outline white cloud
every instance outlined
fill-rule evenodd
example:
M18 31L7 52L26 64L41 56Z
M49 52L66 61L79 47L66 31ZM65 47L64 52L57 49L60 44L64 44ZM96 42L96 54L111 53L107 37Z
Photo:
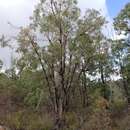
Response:
M5 35L10 37L16 34L17 30L11 26L7 24L9 23L8 22L12 23L14 25L20 27L18 26L23 26L29 23L29 18L32 14L34 8L35 2L35 0L0 0L0 19L1 17L0 24L0 35L4 34ZM9 66L10 62L11 53L9 49L0 49L0 60L1 58L4 63L4 66Z
M108 13L107 10L106 4L106 0L79 0L79 5L82 10L83 11L84 11L88 8L95 8L93 9L101 10L104 16L105 15Z

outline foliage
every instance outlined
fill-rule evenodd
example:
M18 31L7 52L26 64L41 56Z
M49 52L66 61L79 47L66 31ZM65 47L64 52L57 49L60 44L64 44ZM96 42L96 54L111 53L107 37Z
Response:
M15 112L8 115L7 116L5 120L5 121L4 125L5 123L9 128L18 130L21 129L36 130L38 129L43 130L49 130L52 126L52 121L50 120L49 119L48 115L45 115L42 117L36 113L34 113L27 111L17 111L19 112Z
M99 11L92 9L87 9L83 17L80 10L78 7L76 0L40 0L35 9L32 17L30 25L21 28L16 39L17 43L17 47L15 48L15 52L19 57L11 57L11 67L0 74L0 123L12 129L19 130L77 130L75 129L82 130L82 129L89 130L111 130L129 128L128 120L130 111L126 111L130 104L130 55L129 40L123 39L117 40L109 39L104 35L102 30L107 23L104 17L100 13ZM129 31L130 15L129 16L130 6L129 2L114 20L114 25L116 32L126 35L128 35ZM11 47L9 39L8 41L3 35L0 40L2 47ZM0 59L0 69L2 72L3 63ZM120 120L117 118L122 117Z

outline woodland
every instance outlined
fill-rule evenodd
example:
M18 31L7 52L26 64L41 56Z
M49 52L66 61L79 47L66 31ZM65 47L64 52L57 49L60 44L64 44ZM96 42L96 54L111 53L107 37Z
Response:
M106 27L109 23L103 15L98 11L94 9L87 9L83 16L76 0L40 0L33 12L33 16L30 17L30 24L24 27L21 27L18 34L15 38L9 39L6 36L2 35L0 39L0 44L1 48L6 48L15 49L15 55L11 57L11 65L9 69L3 69L5 68L2 60L0 60L0 125L10 130L130 130L130 35L129 37L130 29L130 3L127 4L118 14L113 20L114 32L118 35L123 35L127 38L119 38L119 39L108 36L103 32L107 31ZM111 31L111 36L114 36Z

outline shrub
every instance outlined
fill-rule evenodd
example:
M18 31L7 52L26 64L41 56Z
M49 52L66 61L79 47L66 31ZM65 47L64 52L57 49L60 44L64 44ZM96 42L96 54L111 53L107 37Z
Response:
M6 117L4 125L5 123L6 125L7 126L12 129L18 130L22 130L20 129L25 130L50 130L52 128L53 124L51 118L50 119L49 115L45 114L46 115L42 116L37 113L35 113L27 111L17 111L19 112L15 112L11 114L10 114Z

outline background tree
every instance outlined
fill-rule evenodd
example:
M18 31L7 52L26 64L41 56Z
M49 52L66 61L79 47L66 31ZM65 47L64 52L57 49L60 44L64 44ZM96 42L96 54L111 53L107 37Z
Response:
M119 14L114 20L114 24L115 30L116 30L118 34L122 34L126 36L126 39L122 39L116 42L118 43L114 45L115 47L114 51L115 51L116 62L119 66L118 65L120 72L121 76L123 80L124 88L125 92L127 96L128 102L129 103L130 101L129 96L130 98L129 90L130 92L129 87L129 66L130 62L129 57L130 48L129 47L129 36L130 26L129 21L130 23L130 17L129 13L130 9L130 5L129 3L124 7L125 8L121 10Z

